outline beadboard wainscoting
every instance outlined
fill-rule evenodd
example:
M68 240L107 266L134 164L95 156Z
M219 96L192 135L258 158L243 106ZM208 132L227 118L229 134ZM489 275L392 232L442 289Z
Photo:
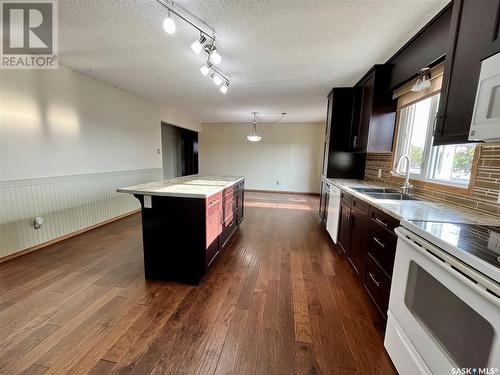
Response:
M140 208L140 204L132 195L116 193L116 188L162 179L162 168L136 170L55 177L0 182L0 259L13 254L73 233L131 212ZM35 216L41 216L45 219L43 225L39 230L34 229L33 223Z
M500 189L500 143L493 144L482 144L477 147L481 147L476 177L472 184L471 192L467 194L462 194L451 192L445 192L427 187L426 188L415 186L413 192L415 195L434 200L443 201L486 214L500 216L500 205L499 201ZM397 188L401 186L400 182L391 181L390 172L391 168L392 154L388 153L368 153L365 170L365 179L385 183L389 182L393 187ZM382 176L378 178L378 170L382 169Z

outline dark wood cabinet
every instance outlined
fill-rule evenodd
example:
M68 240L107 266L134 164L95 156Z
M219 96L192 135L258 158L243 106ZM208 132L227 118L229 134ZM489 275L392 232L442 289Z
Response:
M324 177L347 178L363 178L366 158L366 154L357 152L356 153L352 143L354 99L355 89L351 87L340 87L332 89L328 96L327 109L327 119L325 133L323 163L322 173Z
M369 226L369 219L367 213L360 210L355 206L352 206L350 213L351 217L350 224L350 246L349 244L350 251L348 257L349 260L354 269L360 277L363 277L365 268L367 246L368 242Z
M230 240L243 219L244 180L224 190L206 198L179 197L163 196L151 196L151 202L147 208L144 203L144 195L134 194L141 204L145 276L149 279L170 280L198 284L206 273L209 267Z
M359 278L360 282L383 317L387 318L387 312L391 281L396 249L397 239L394 229L399 225L399 221L363 200L346 192L341 189L341 198L339 228L338 246L347 258Z
M323 226L324 224L325 226L327 217L326 216L327 203L326 196L326 188L327 182L322 179L320 185L321 183L320 190L320 196L319 213L322 224Z
M500 50L498 37L500 6L500 0L454 0L447 54L445 62L443 82L439 107L434 132L434 145L441 145L463 143L468 142L468 137L473 111L482 60Z
M350 205L343 200L341 200L339 218L339 227L338 244L340 248L347 257L350 253L350 236L351 230L350 232L351 224L350 226L351 214L351 209Z
M396 111L397 102L392 99L392 92L390 89L390 79L391 65L376 65L355 85L355 94L353 118L353 125L351 135L351 141L353 149L357 151L382 152L390 152L392 148L395 125Z

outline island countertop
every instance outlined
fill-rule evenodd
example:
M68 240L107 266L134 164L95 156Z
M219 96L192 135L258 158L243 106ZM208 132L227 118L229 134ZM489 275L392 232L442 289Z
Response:
M228 187L237 183L243 180L244 176L213 176L191 175L188 176L141 184L117 189L117 192L144 195L166 196L173 197L202 198L206 198L223 190Z

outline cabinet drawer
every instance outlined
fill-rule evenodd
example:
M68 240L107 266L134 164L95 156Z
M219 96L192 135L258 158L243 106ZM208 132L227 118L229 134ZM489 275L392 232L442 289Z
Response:
M235 230L237 226L237 213L235 212L232 216L230 220L226 221L223 226L221 234L219 239L221 248L225 246L228 241Z
M394 229L399 226L399 220L398 220L375 207L371 206L370 207L370 211L369 215L373 222L377 223L380 227L384 228L390 232L393 232Z
M370 205L366 202L355 197L352 197L352 207L356 207L359 210L366 214L368 214Z
M364 282L364 286L373 301L378 309L385 318L387 316L387 312L389 300L391 280L377 264L368 253Z
M341 191L340 195L342 200L348 204L350 207L352 200L352 196L348 193L342 190Z
M397 240L397 236L379 225L378 223L371 221L370 227L368 251L372 256L389 276L392 276Z

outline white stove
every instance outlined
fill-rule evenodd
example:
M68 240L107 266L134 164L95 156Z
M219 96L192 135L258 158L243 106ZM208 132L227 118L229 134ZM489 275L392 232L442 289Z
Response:
M387 325L384 344L396 367L401 374L500 374L500 227L403 220L396 230L398 241L391 288Z

